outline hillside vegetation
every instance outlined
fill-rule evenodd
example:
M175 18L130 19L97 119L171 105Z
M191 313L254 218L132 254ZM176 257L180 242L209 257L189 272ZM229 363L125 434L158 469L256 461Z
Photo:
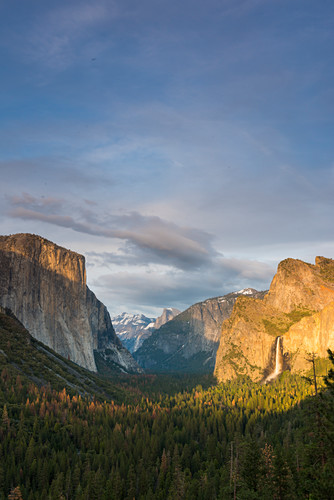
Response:
M79 394L102 399L112 398L117 401L128 400L128 394L111 381L85 369L66 359L32 337L29 333L10 311L1 308L0 313L0 364L1 370L6 372L12 377L18 377L22 381L34 383L37 387L50 386L57 391L66 388L69 394Z
M314 387L302 378L285 373L271 385L259 385L246 378L209 387L211 380L203 378L206 388L199 384L192 388L190 377L178 378L151 376L122 377L114 387L112 382L100 379L49 351L31 337L15 319L1 314L0 437L0 499L21 498L26 500L65 499L141 499L205 499L260 499L333 498L334 490L332 438L334 434L334 396L331 390L318 397L312 396ZM106 399L93 398L93 384Z

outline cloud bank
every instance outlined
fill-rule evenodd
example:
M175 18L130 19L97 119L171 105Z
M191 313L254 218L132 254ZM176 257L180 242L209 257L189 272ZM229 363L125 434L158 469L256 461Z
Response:
M147 311L164 307L169 304L185 309L194 301L204 300L207 296L220 295L232 291L231 288L248 286L250 282L263 286L272 278L273 267L264 263L248 260L228 259L215 249L213 236L195 228L180 226L156 216L147 216L137 212L125 213L100 213L96 204L83 202L78 205L59 198L37 198L28 193L8 197L8 215L14 219L41 222L49 226L56 226L87 235L101 237L115 247L115 251L98 252L94 251L86 251L88 269L98 271L99 277L92 280L92 284L108 299L109 303L128 304L133 309Z
M333 221L334 158L333 139L333 107L334 69L332 62L334 3L249 0L167 1L98 0L93 4L85 0L61 0L54 2L12 0L1 5L0 51L2 64L0 134L0 227L2 234L29 231L86 255L89 281L114 313L122 307L149 311L149 303L182 307L193 301L246 287L267 288L278 261L291 256L314 263L315 254L334 256Z

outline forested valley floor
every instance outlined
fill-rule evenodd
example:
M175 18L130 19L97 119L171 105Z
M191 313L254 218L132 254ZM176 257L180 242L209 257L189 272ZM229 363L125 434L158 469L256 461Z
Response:
M12 318L0 314L0 500L15 499L31 500L66 499L80 500L221 499L309 499L330 500L334 498L334 371L329 370L326 386L320 377L317 396L313 382L286 372L270 385L256 384L245 378L217 385L212 376L162 375L118 376L111 379L99 377L50 352L30 336L26 330Z
M260 386L245 379L205 388L198 384L194 389L175 392L176 386L189 385L189 378L162 377L163 393L157 392L160 377L150 376L138 378L138 387L132 394L133 402L126 404L104 401L52 389L50 386L40 387L24 380L12 370L7 367L2 370L0 381L1 424L0 431L0 498L47 499L209 499L294 499L301 498L324 499L334 498L333 449L333 395L330 390L317 397L311 396L314 388L301 378L285 374L271 385ZM135 376L124 382L124 388L135 381ZM172 394L167 396L169 384Z

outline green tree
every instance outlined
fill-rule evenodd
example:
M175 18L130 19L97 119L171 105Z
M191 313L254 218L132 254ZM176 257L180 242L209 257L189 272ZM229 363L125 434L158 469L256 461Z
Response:
M5 404L3 409L2 420L2 424L4 429L8 430L10 426L10 420L8 414L7 405Z

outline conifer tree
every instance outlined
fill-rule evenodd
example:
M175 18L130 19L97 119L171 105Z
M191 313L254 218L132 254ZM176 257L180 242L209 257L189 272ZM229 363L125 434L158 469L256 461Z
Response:
M11 491L9 495L8 494L8 499L11 500L23 500L22 494L21 491L20 486L18 486L16 487L11 489Z
M10 426L10 422L8 414L7 405L5 404L3 409L2 420L2 424L4 429L8 430Z

